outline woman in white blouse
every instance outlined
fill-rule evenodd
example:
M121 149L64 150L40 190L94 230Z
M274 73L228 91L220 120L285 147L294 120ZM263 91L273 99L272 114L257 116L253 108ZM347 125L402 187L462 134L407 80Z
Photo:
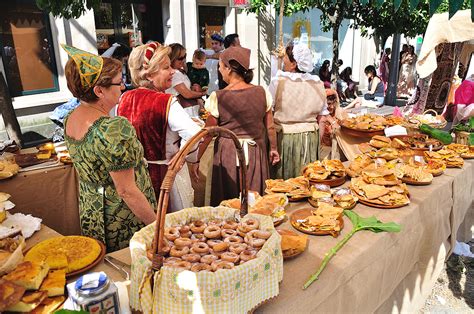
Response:
M286 47L283 63L283 71L278 71L272 79L269 88L274 100L274 119L277 136L278 150L281 161L273 170L273 177L287 179L301 175L301 170L305 165L318 159L319 149L319 133L318 118L329 114L326 102L326 95L323 83L318 76L309 74L313 69L312 54L307 45L299 43L295 45L291 44Z
M175 96L177 96L178 100L183 108L191 118L198 118L200 106L198 101L202 96L206 95L206 92L199 92L191 90L191 83L186 73L187 72L186 65L186 56L187 58L186 50L180 43L174 43L168 46L172 49L169 55L171 63L171 67L175 70L175 74L173 76L171 88L167 89L166 92Z

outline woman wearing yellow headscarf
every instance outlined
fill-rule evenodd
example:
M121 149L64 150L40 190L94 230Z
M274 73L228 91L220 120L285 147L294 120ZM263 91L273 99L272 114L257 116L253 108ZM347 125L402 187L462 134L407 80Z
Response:
M127 247L130 239L136 231L155 220L154 208L157 204L150 178L143 159L143 148L137 138L134 127L123 117L111 117L107 114L117 103L122 91L125 87L121 77L122 63L114 59L100 57L75 48L62 45L71 58L66 64L65 71L68 87L72 94L80 100L80 105L66 117L64 124L65 140L75 167L79 176L79 213L82 233L105 243L109 252Z

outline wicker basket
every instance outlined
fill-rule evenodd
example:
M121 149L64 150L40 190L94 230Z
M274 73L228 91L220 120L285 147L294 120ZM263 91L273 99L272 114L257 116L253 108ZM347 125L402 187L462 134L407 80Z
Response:
M425 111L422 115L433 113L437 120L441 122L437 123L427 123L426 121L422 121L420 117L420 115L414 115L405 117L405 121L403 125L405 127L408 129L417 130L421 124L426 124L434 128L442 129L442 128L446 127L447 123L446 119L441 115L438 115L438 114L435 110L431 109Z
M455 142L458 144L469 145L469 138L471 133L463 131L459 131L455 132Z
M243 150L236 136L231 131L217 127L203 129L187 143L172 161L162 184L159 198L156 222L135 233L130 242L132 261L132 276L130 292L130 304L132 309L148 313L190 313L198 311L209 313L244 313L250 311L260 304L279 294L279 283L283 278L283 259L281 249L281 238L274 228L272 220L269 216L247 214L247 198L248 192L245 167L240 167L242 187L241 211L225 207L216 207L190 208L166 215L170 191L177 173L185 163L184 158L201 139L207 136L225 136L232 139L236 147L240 164L245 164ZM162 267L164 256L164 228L188 223L197 220L223 219L234 218L239 219L244 216L258 219L262 229L270 230L272 234L258 253L256 258L232 269L195 273L176 268ZM151 254L146 252L152 247Z

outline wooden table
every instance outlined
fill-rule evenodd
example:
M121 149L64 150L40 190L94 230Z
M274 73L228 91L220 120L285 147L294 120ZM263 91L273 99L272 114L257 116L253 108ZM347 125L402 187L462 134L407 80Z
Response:
M0 180L0 191L5 192L11 195L11 201L17 206L9 212L16 213L30 214L36 217L42 218L43 223L64 235L69 235L80 234L79 216L77 175L75 169L70 165L59 165L54 167L18 173L16 176L6 180Z
M300 312L377 312L384 313L394 311L412 312L420 309L443 268L445 259L451 251L461 224L472 225L472 221L464 221L468 215L472 219L474 192L474 161L467 161L463 169L448 169L445 175L435 178L430 186L410 186L411 204L398 209L384 210L372 208L359 204L353 210L363 217L374 215L382 221L393 221L401 224L403 229L400 233L381 233L361 232L356 234L330 262L318 281L304 291L301 288L306 279L317 269L325 253L337 243L351 228L351 222L345 217L345 226L339 238L310 236L309 248L302 255L284 263L284 279L280 286L280 293L276 298L259 307L255 312L275 313ZM115 281L124 281L123 275L108 264L102 262L89 271L104 271ZM47 227L43 228L26 242L28 246L59 234ZM128 248L110 254L130 265L130 254ZM298 208L309 207L308 202L290 204L287 209L289 215ZM280 228L294 229L286 221Z

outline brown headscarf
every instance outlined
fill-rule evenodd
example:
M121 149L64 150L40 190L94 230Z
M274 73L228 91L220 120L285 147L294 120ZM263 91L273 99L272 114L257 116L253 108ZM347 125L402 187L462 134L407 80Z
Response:
M226 49L221 53L220 58L224 64L228 67L230 67L229 62L229 61L233 60L239 63L245 70L249 70L250 64L250 60L251 50L246 48L240 47L231 47Z

